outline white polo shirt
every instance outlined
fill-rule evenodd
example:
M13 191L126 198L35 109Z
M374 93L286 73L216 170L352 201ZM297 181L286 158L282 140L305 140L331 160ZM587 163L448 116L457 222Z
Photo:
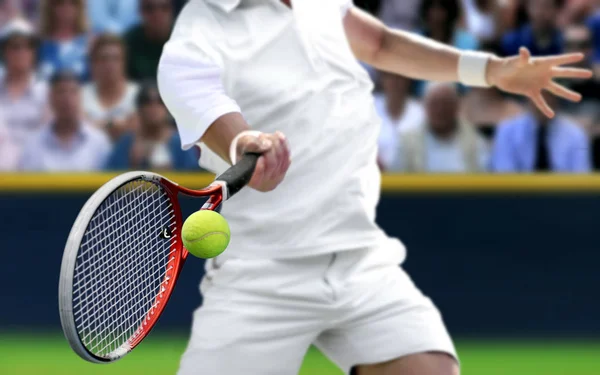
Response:
M292 154L292 164L285 179L277 189L266 194L247 188L223 205L222 213L231 225L232 237L227 254L242 257L298 257L373 246L386 237L374 222L380 187L380 175L377 165L377 141L380 125L373 103L371 81L352 53L341 21L352 2L348 0L295 0L292 10L277 0L190 0L179 17L170 41L165 45L159 68L158 79L162 97L177 122L184 148L192 147L214 121L223 114L240 111L252 128L265 132L281 131L288 137ZM229 165L201 144L202 151L201 166L217 173L223 172Z

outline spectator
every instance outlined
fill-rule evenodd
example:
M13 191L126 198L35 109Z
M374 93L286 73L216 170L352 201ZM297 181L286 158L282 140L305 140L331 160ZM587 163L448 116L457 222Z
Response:
M571 25L584 23L586 18L593 12L595 0L569 0L565 2L565 5L562 11L559 15L559 19L558 21L561 28Z
M109 32L111 33L122 34L131 27L139 22L139 0L88 0L88 15L94 32L101 33Z
M459 0L422 0L420 11L421 19L423 23L423 34L439 42L450 45L463 50L478 50L479 44L476 38L465 30L461 28L459 24L461 13L461 8ZM418 81L415 86L415 92L418 96L422 96L425 91L427 83L423 81ZM461 91L465 88L461 87Z
M105 34L100 36L93 42L90 51L92 82L84 86L82 95L83 99L83 109L87 119L99 128L105 130L114 141L126 131L131 123L131 118L135 111L135 100L138 90L138 85L132 82L128 82L125 75L126 53L124 43L117 35Z
M49 120L49 112L47 106L47 83L35 79L37 39L30 24L24 20L16 19L4 27L0 33L0 46L5 65L5 74L0 80L0 108L3 109L7 130L15 144L20 147Z
M569 88L582 94L582 100L578 103L566 103L564 109L568 114L569 118L576 122L581 123L591 137L592 161L594 170L600 170L600 77L596 76L589 80L569 82ZM592 68L594 64L595 54L593 43L592 30L583 25L570 25L564 30L565 48L567 52L581 51L585 53L586 59L577 67L588 68Z
M461 14L461 6L458 0L422 0L420 11L420 16L423 23L423 32L426 36L443 43L465 50L474 50L478 48L479 44L476 38L466 30L462 29L459 25Z
M596 75L600 74L600 1L596 0L596 11L588 18L586 23L590 30L593 44L593 58L594 68Z
M37 21L38 0L0 0L0 28L3 27L11 21L18 17L25 18L33 24Z
M457 172L481 172L486 169L488 161L488 152L487 145L482 137L477 134L475 130L460 120L458 115L459 109L459 96L455 85L444 83L429 85L425 97L425 108L427 117L425 126L403 132L400 138L398 154L393 169L397 171L418 172L452 173Z
M5 124L3 115L4 114L0 113L0 172L17 170L18 162L20 155L20 149L14 142Z
M411 31L415 30L417 28L419 20L419 15L418 11L422 0L382 0L380 5L379 18L388 26L404 30Z
M598 129L591 129L596 125L600 125L600 86L599 77L594 77L588 80L566 82L569 88L578 92L582 95L582 100L577 103L564 103L563 108L575 121L584 125L584 128L598 132ZM566 52L582 52L586 55L586 59L579 63L577 67L589 69L592 68L593 52L592 36L590 31L585 25L570 25L564 30L565 48Z
M160 97L157 86L153 83L146 83L141 88L136 101L139 118L139 126L137 130L124 135L116 144L107 164L107 170L146 169L161 170L167 169L184 170L199 169L198 156L194 150L182 151L180 139L171 123L169 114Z
M570 172L581 173L590 171L590 147L587 136L580 126L560 116L549 119L532 106L529 113L510 119L499 125L495 141L492 159L492 169L497 172L506 172L510 173L521 172L546 172L550 171L563 173ZM551 107L556 105L555 96L544 94L545 99Z
M25 18L34 25L37 25L39 21L39 0L16 0L19 4L19 13L21 17Z
M12 20L18 16L19 12L18 4L17 0L2 0L0 3L0 27L4 27L7 24Z
M128 49L128 77L134 80L156 79L158 63L161 55L163 47L170 35L173 24L173 6L171 0L140 0L142 19L142 23L128 31L125 38Z
M558 21L558 15L564 4L564 0L527 0L526 7L529 22L515 30L508 33L502 38L501 46L503 55L509 56L518 54L519 48L523 46L528 48L533 56L540 55L555 55L563 52L563 38L562 33L557 25Z
M57 72L70 70L83 80L88 78L87 52L90 38L86 13L86 5L85 0L42 0L40 33L42 37L42 44L40 50L40 57L42 65L42 74L47 78L52 76Z
M464 10L464 14L466 26L469 32L475 36L480 41L492 41L496 36L497 27L496 26L496 13L498 6L496 0L462 0L462 5Z
M471 124L482 134L488 139L492 139L495 133L498 124L507 119L518 115L524 112L524 108L520 103L505 95L495 88L472 88L466 95L463 101L463 116L466 121Z
M383 93L375 94L374 100L376 109L382 121L379 142L379 161L383 170L387 170L395 159L398 146L399 132L412 129L422 125L425 119L425 115L423 107L420 102L409 96L412 81L408 78L388 73L380 72L380 78L382 83Z
M497 8L496 26L498 34L500 36L524 25L527 21L527 15L524 9L523 2L524 0L502 0L496 2Z
M30 171L91 171L100 169L104 164L110 151L110 141L103 132L85 123L81 115L81 93L78 77L72 73L61 73L52 76L50 94L50 102L54 117L50 125L44 128L29 141L25 148L21 162L21 168Z

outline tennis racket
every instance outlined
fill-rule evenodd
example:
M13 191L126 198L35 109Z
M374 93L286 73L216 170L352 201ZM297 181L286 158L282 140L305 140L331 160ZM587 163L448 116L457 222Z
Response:
M118 360L130 352L146 337L157 322L171 295L188 253L182 244L181 233L183 222L178 198L179 193L194 197L208 197L201 209L217 210L222 202L234 195L249 182L256 166L259 154L245 154L239 162L221 175L209 186L200 190L187 189L157 174L148 172L128 172L112 179L92 195L81 210L68 237L62 261L59 290L59 310L63 331L73 350L85 360L96 363L108 363Z

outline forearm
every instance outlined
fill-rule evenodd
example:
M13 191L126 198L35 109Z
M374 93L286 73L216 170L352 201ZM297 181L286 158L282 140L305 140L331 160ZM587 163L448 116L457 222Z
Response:
M455 48L409 32L386 28L382 34L380 47L373 57L372 65L378 69L416 79L435 81L458 81L458 65L461 52Z
M214 152L219 155L222 159L227 161L233 164L234 161L230 160L230 146L235 137L242 132L250 129L249 125L246 122L241 114L234 112L219 117L207 130L202 137L201 141Z
M362 61L380 70L421 80L455 82L459 81L476 86L486 86L490 83L486 75L488 66L489 55L471 52L464 52L452 47L412 33L389 28L373 17L360 10L353 8L344 19L345 31L351 47L356 57Z

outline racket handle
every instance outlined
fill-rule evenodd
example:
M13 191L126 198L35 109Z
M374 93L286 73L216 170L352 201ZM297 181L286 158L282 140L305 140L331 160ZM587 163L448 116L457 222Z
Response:
M237 163L215 179L219 181L225 182L228 190L227 193L227 198L229 198L238 192L249 183L255 169L258 160L261 154L257 153L245 153Z

